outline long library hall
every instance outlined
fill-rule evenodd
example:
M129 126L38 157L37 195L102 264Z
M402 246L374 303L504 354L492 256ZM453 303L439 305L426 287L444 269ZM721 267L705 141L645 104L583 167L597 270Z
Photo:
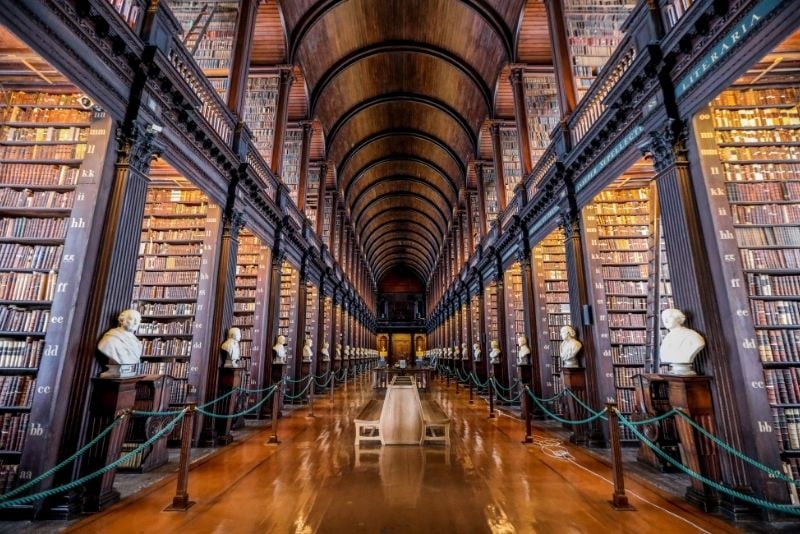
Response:
M488 532L797 532L800 528L800 9L788 0L17 0L0 9L0 532Z

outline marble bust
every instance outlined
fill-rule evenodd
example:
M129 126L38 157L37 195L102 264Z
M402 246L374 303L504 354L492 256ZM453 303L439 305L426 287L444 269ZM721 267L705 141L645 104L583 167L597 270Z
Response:
M482 355L479 343L474 343L473 346L473 360L477 362L482 361Z
M347 360L351 359L351 348L349 345L345 345L344 350L344 359Z
M287 363L287 354L285 346L286 344L286 339L282 334L277 337L276 343L273 347L273 363L283 365Z
M324 342L322 348L320 352L321 356L321 361L325 362L329 362L330 360L329 348L329 344L328 342Z
M493 340L491 343L491 350L489 355L491 364L501 364L501 352L499 342L498 340Z
M577 357L582 348L582 343L577 339L575 330L570 325L566 325L561 328L560 333L562 341L560 352L562 367L569 368L581 367Z
M469 358L468 348L467 343L462 343L461 349L462 359L463 360L468 360Z
M530 356L531 352L526 336L518 336L518 344L517 365L526 365L530 364Z
M453 350L451 347L447 347L446 352L446 359L448 360L452 360L453 354Z
M311 362L313 357L312 342L311 337L307 336L304 341L304 345L302 355L302 362Z
M692 366L697 354L706 346L705 339L699 333L685 326L686 317L682 311L672 308L662 310L661 317L662 323L669 331L662 341L660 348L660 363L670 364L670 374L675 375L692 376L697 375Z
M335 348L335 360L341 360L342 358L341 350L342 348L341 344L337 344Z
M143 350L142 342L136 338L135 333L141 322L141 316L137 310L129 309L121 312L117 318L118 326L107 331L99 341L97 347L98 351L106 357L108 361L104 362L108 368L100 374L100 378L113 378L135 376L134 365L140 363Z
M455 360L459 360L460 358L460 348L457 344L453 349L453 359Z
M221 350L224 354L224 367L233 368L238 368L240 365L240 350L241 330L236 327L228 328L227 339L221 344Z

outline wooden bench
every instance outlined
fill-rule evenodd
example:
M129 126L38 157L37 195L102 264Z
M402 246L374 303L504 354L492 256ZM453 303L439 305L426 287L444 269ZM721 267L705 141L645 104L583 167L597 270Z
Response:
M443 442L448 448L450 445L450 419L437 402L430 400L421 400L424 424L424 430L422 442L426 441Z
M364 407L360 411L354 420L355 426L355 445L358 447L362 442L371 441L381 441L379 425L383 401L374 399L368 401Z

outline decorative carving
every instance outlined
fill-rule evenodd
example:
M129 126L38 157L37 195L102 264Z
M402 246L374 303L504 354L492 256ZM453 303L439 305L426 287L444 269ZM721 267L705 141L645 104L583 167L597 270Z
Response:
M662 130L650 132L649 142L643 143L639 148L643 155L651 157L656 171L660 172L677 163L683 163L687 162L687 148L688 130L685 123L674 119L670 119Z
M152 160L162 152L163 148L157 141L158 131L151 125L144 127L136 124L120 125L116 130L117 152L117 164L129 166L143 174L147 174Z
M560 215L560 221L559 225L562 229L566 238L568 239L580 235L580 226L579 221L575 214L570 212L562 212Z

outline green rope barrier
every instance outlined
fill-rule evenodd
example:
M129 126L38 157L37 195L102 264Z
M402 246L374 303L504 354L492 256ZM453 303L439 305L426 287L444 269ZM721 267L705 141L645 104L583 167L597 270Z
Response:
M474 383L477 387L482 389L486 387L487 387L491 380L492 379L487 379L485 383L481 384L480 381L475 373L473 371L470 376Z
M576 395L571 389L567 388L566 390L571 397L582 407L590 413L593 414L599 413L591 407Z
M495 384L496 388L498 385L503 391L510 392L516 388L516 386L521 382L517 379L511 386L507 387L502 384L498 382L493 378L491 378Z
M134 416L146 417L163 416L173 416L178 414L183 410L161 411L145 411L135 410L130 413Z
M94 438L66 459L49 470L11 491L0 496L0 504L13 496L18 494L44 480L59 471L64 467L82 455L97 443L115 428L125 417L124 413L115 419L111 424L102 431Z
M333 374L328 374L328 378L324 383L320 384L315 378L314 382L316 387L319 388L325 388L329 386L333 380L334 378Z
M273 385L271 385L263 388L253 389L239 387L238 390L243 393L248 394L261 393L269 390L275 387L277 387Z
M286 383L293 384L298 384L304 382L309 379L312 375L310 372L309 374L297 380L292 379L288 377L285 377L284 380Z
M633 421L629 421L632 425L637 426L641 426L656 423L660 421L673 416L677 411L675 408L663 414L648 419Z
M557 421L566 424L574 425L587 424L603 416L607 410L606 409L585 419L573 421L565 419L552 412L536 397L532 393L527 387L526 390L533 400L548 416Z
M238 390L235 388L230 391L222 395L221 396L206 403L198 406L198 408L204 408L212 406L234 394Z
M565 395L566 395L567 390L562 390L562 391L551 397L547 398L540 398L538 399L542 402L550 403L554 402L559 399ZM533 395L532 391L530 395Z
M311 383L309 382L301 392L296 395L292 395L287 393L284 393L284 398L290 400L296 400L300 398L306 394L310 388L311 387Z
M775 503L762 499L750 496L724 486L688 468L673 458L652 442L643 434L629 421L619 411L615 409L621 424L625 426L640 440L644 443L663 459L688 475L702 482L713 489L754 505L792 515L800 516L800 507L786 504Z
M44 498L68 491L84 484L89 481L114 469L157 441L163 436L172 431L175 426L186 415L186 410L184 410L163 428L148 440L113 462L93 473L86 475L67 484L27 496L11 500L6 500L11 494L6 494L0 502L0 509L34 502Z
M504 402L513 403L519 401L522 395L520 390L515 398L507 398L503 396L497 388L497 383L494 379L490 379L492 383L495 394L497 398Z
M197 412L209 417L219 419L231 419L241 417L256 410L268 400L279 387L276 385L271 387L271 391L255 404L251 407L238 413L230 414L218 414L206 411L198 407Z
M743 453L732 447L709 432L689 417L686 413L679 409L676 409L675 412L689 423L693 427L724 450L739 459L746 462L771 476L796 486L800 488L800 480L796 480L787 476L783 473L767 466L747 456Z

